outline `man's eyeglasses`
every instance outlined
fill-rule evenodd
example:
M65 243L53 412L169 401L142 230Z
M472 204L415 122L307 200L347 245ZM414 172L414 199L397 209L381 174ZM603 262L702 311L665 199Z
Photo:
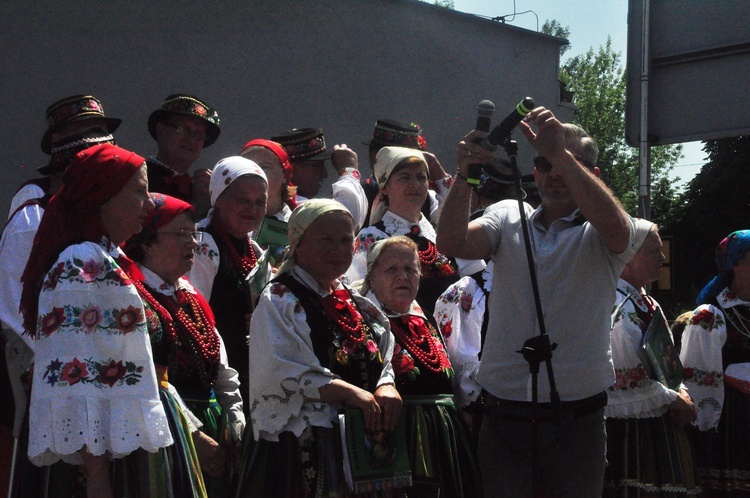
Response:
M541 173L549 173L553 166L544 156L537 156L533 158L533 162L536 169ZM585 166L589 169L593 171L594 166L585 161L582 156L578 155L573 156Z
M176 125L172 123L166 122L161 123L166 126L174 129L177 134L181 136L190 140L205 141L206 136L204 131L191 131L185 127L181 125Z
M162 235L174 236L181 242L185 243L189 243L194 241L198 243L202 242L203 238L204 232L199 231L183 230L172 232L157 232L157 234Z

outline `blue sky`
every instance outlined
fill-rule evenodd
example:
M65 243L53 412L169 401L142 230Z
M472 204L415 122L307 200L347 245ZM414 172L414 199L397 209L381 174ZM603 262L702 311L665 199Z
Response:
M608 36L612 38L612 48L622 54L622 63L625 64L627 41L627 10L628 2L623 0L454 0L455 10L491 18L504 16L506 24L537 31L545 21L553 19L570 28L570 48L564 57L574 56L605 44ZM673 177L681 177L680 185L690 180L700 170L705 158L700 141L683 144L683 157L677 164L673 171Z

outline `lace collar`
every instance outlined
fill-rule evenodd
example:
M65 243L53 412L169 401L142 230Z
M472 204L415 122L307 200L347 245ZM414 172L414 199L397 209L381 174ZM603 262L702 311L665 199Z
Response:
M292 275L298 280L309 288L317 293L322 297L329 295L328 289L324 289L310 274L297 265L294 265L291 271ZM335 290L340 290L345 288L340 280L336 279L335 282L336 286Z
M716 299L718 303L721 307L725 309L733 307L741 306L750 307L750 302L745 301L741 299L733 292L727 287L719 293Z
M144 276L144 283L150 288L162 294L170 297L174 296L176 290L184 290L192 294L196 294L197 293L184 277L180 277L176 286L171 285L166 282L157 274L148 268L138 263L138 266Z
M386 306L380 301L372 290L369 289L365 297L371 301L389 318L394 318L406 315L412 315L421 317L427 320L426 316L421 308L415 300L411 302L410 309L404 313L397 313Z
M412 232L412 228L415 224L387 210L382 220L386 233L391 236L398 235L405 235ZM425 217L422 213L419 222L415 225L419 226L420 230L418 234L434 243L436 240L436 233L434 228L431 223Z

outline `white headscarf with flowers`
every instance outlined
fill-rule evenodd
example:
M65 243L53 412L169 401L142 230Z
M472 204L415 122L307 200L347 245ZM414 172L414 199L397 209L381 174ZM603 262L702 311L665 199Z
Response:
M222 193L235 181L239 178L245 176L255 176L259 177L268 185L267 177L261 167L254 162L246 158L239 156L232 156L221 159L215 166L212 172L209 187L209 192L212 209L209 213L209 218L211 218L216 202Z

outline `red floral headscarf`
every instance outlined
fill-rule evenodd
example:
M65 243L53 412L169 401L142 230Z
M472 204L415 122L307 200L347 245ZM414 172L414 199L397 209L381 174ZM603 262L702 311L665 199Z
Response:
M193 219L195 216L195 211L192 205L178 198L160 193L150 193L150 198L156 207L147 215L142 224L142 230L134 235L125 242L124 249L125 253L131 258L139 262L142 256L137 248L144 242L153 240L158 229L166 225L185 212L189 213ZM132 279L135 276L130 275Z
M44 276L61 252L68 246L87 241L97 242L108 235L99 214L100 207L117 194L146 161L143 157L111 144L99 144L79 152L64 174L62 188L48 203L33 243L32 249L22 278L23 288L21 305L26 333L35 334L39 292Z
M169 223L183 213L188 212L194 215L195 211L192 205L180 199L167 195L159 193L149 193L155 207L147 216L142 225L142 231L138 234L153 232Z

